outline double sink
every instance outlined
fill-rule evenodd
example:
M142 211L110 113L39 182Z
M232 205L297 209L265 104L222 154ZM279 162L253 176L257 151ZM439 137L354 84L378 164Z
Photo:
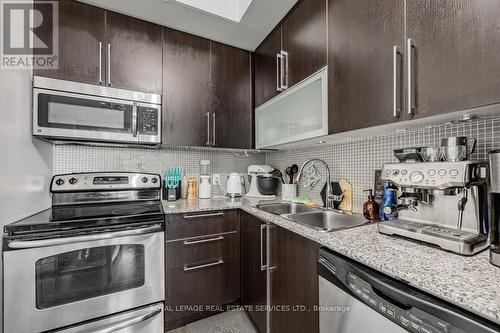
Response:
M343 213L344 212L333 210L328 210L321 208L313 207L297 203L267 203L265 204L258 204L256 207L266 212L282 216L295 222L312 228L319 231L326 232L337 231L364 225L368 223L366 219L360 215Z

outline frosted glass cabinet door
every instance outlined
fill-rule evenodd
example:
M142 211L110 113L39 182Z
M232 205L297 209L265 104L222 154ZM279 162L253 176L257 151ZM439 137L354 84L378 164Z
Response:
M327 67L301 82L260 106L256 110L256 148L267 148L278 145L325 135L328 135L328 114L327 91Z

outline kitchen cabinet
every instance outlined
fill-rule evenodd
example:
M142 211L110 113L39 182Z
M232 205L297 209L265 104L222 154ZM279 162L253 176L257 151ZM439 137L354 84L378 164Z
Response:
M310 76L327 64L327 55L326 0L300 0L276 28L272 31L255 51L255 105L259 106L274 97L278 94Z
M100 8L84 4L77 1L58 1L58 29L59 38L58 43L59 47L58 54L58 69L34 69L34 75L42 76L52 78L94 84L98 84L104 81L104 60L99 56L100 52L99 43L103 46L105 31L105 10ZM52 34L53 30L37 31L37 34ZM38 3L42 3L45 1L34 1L35 9ZM46 37L40 36L41 38L46 40Z
M212 315L217 311L214 307L238 302L240 295L240 236L238 216L237 211L214 211L185 214L167 215L166 220L166 308L165 317L167 329L172 329L201 318Z
M143 92L161 94L162 92L162 27L158 25L124 15L109 11L106 11L106 43L105 47L106 51L106 84L109 86Z
M212 116L211 120L212 134L212 146L224 148L233 148L248 149L253 147L253 114L252 91L253 87L252 80L252 62L251 53L247 51L223 44L215 42L211 42L211 58L210 70L212 98L211 103Z
M164 83L162 99L163 109L162 119L163 123L162 132L162 143L174 146L204 146L209 145L212 134L209 127L211 113L210 66L210 40L167 28L163 28L163 79Z
M268 266L270 286L270 305L272 310L270 314L270 322L271 332L301 333L306 332L319 332L319 313L315 308L319 303L319 291L317 269L317 252L319 248L318 244L291 231L275 225L270 225L268 236L270 240L269 244Z
M268 324L271 332L312 332L319 332L319 313L315 308L319 303L319 294L316 257L320 245L295 233L275 225L267 223L244 212L241 214L242 242L242 304L253 309L260 309L260 311L248 311L250 316L261 333L268 332ZM269 305L272 310L268 312L262 311L265 305Z
M241 212L241 243L242 265L242 284L241 301L243 305L248 307L248 313L260 333L265 333L267 320L266 311L263 310L267 303L267 281L266 283L267 270L265 266L266 258L266 222L263 221L245 212Z
M255 50L255 107L260 105L277 95L282 90L277 86L279 85L278 62L277 56L281 51L282 47L281 40L281 24L279 24Z
M317 71L327 64L327 34L326 15L327 1L323 0L299 0L298 4L289 12L282 22L283 49L286 53L285 57L286 69L285 79L287 87L291 87Z
M404 89L403 74L404 34L404 0L382 0L376 1L354 0L329 0L328 24L329 28L329 133L336 133L395 122L404 117Z
M411 107L407 106L406 112L417 118L465 109L500 102L500 63L497 58L500 51L500 38L498 38L500 29L500 9L499 2L495 0L445 0L441 1L423 0L406 1L407 38L411 40L411 52L406 56L411 59L410 65L411 71L408 80L408 94Z
M161 93L162 83L162 77L161 73L162 59L161 26L75 1L58 1L59 11L59 69L53 70L38 69L34 71L35 75L85 83L108 86L149 93ZM52 33L52 31L45 31L41 33Z

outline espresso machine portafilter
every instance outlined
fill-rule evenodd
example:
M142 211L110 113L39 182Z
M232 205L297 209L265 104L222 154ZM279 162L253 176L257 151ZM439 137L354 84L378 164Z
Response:
M489 189L490 193L490 239L491 243L490 252L490 262L494 265L500 267L500 150L495 150L490 152L489 156L490 168L490 185Z

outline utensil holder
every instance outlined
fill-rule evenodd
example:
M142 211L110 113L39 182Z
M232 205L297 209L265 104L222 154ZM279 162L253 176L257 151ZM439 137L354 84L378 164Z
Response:
M290 201L297 196L297 184L282 184L281 193L281 197L283 201Z

